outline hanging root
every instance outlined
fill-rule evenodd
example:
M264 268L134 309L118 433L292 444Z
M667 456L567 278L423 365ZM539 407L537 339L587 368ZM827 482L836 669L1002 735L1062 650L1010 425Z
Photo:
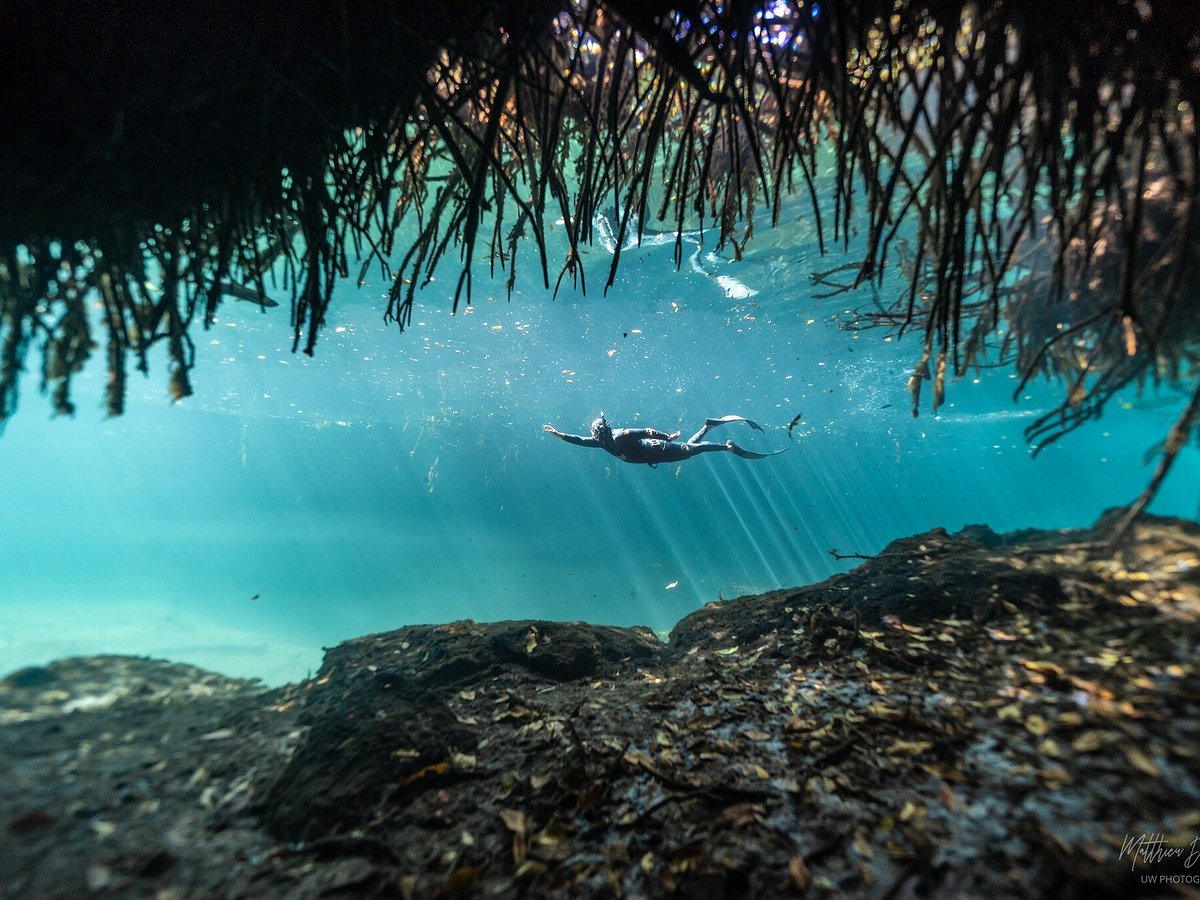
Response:
M1200 364L1200 307L1188 293L1200 279L1200 142L1195 117L1200 101L1200 6L1192 0L1065 0L1051 20L1030 0L983 0L971 4L884 0L838 2L575 0L481 3L476 17L446 18L428 4L402 1L389 17L337 3L317 13L284 4L269 25L235 9L217 30L184 3L170 10L171 47L162 42L163 25L77 4L49 4L9 17L0 47L23 47L30 66L3 159L16 172L0 199L0 423L12 411L26 354L38 352L58 409L70 412L69 384L104 331L109 377L108 408L121 412L129 356L143 368L155 343L167 343L173 397L192 391L190 329L213 323L227 283L288 294L296 349L314 353L338 280L375 269L390 282L385 318L405 327L418 290L456 264L452 304L468 303L483 260L513 288L522 247L535 254L543 286L586 282L582 260L601 214L610 222L615 247L603 283L613 285L624 248L656 218L677 231L701 230L740 258L762 208L775 219L784 193L798 189L808 196L817 245L854 254L837 279L816 278L833 292L884 287L889 264L905 275L897 297L881 299L861 322L923 331L922 358L909 382L916 411L925 380L937 409L955 377L984 365L1012 365L1021 380L1054 377L1066 386L1063 404L1027 434L1042 447L1096 416L1117 392L1162 382L1192 387ZM58 53L53 35L85 32L100 55ZM105 83L104 59L136 59L120 91ZM65 120L79 131L78 145L45 140ZM85 312L99 292L102 315Z
M1188 404L1171 428L1162 451L1162 456L1149 484L1120 520L1109 540L1108 549L1110 554L1115 553L1128 536L1136 520L1154 498L1200 417L1200 386L1197 386Z

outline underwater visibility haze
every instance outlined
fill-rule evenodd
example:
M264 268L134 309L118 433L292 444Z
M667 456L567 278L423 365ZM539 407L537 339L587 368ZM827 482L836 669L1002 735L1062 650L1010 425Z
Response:
M1046 9L1032 2L527 0L441 7L401 0L387 4L167 4L158 10L60 2L5 5L0 50L8 81L0 166L0 896L472 897L1147 896L1196 886L1200 843L1200 138L1200 6L1193 0L1093 0ZM707 440L651 467L617 458L651 450L587 438L601 414L612 427Z
M131 381L127 411L115 420L102 417L103 372L94 365L77 381L78 414L56 419L27 374L21 414L8 423L0 444L0 620L0 659L6 672L72 654L117 653L162 656L276 684L301 678L319 666L322 645L406 624L532 618L646 626L664 634L681 617L709 601L819 581L903 535L982 522L996 529L1086 527L1106 508L1129 503L1149 478L1148 456L1177 415L1183 398L1166 390L1119 396L1100 421L1064 437L1034 458L1021 430L1058 401L1053 387L1033 382L1014 400L1015 376L1001 366L953 382L939 414L912 417L906 385L921 339L844 329L868 291L815 300L811 275L834 265L790 206L778 227L762 231L736 263L688 237L681 269L673 264L671 242L650 240L625 252L620 277L608 292L563 288L552 302L534 278L523 279L509 301L502 283L477 277L473 304L452 317L442 281L428 286L405 333L382 321L387 283L377 271L362 285L342 283L315 357L294 353L286 306L267 310L227 300L210 330L198 333L196 395L168 406L159 364ZM652 469L552 439L542 425L581 435L602 410L613 425L693 433L708 417L735 414L760 422L763 434L732 422L708 438L780 455L756 461L718 452ZM1193 519L1197 514L1200 456L1191 446L1181 455L1151 511ZM599 242L585 262L596 283L610 256Z

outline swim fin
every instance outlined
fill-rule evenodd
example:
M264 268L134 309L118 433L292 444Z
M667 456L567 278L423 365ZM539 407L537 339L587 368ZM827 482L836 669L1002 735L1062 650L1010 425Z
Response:
M744 422L752 428L761 432L763 428L755 422L744 417L733 415L706 419L706 427L711 428L723 424L731 422Z
M764 453L749 450L739 447L731 441L726 444L732 452L741 457L747 459L759 459L777 455L789 449L785 448L778 450Z

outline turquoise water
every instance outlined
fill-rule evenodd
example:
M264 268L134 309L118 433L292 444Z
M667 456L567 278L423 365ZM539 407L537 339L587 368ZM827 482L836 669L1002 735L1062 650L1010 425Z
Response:
M384 279L341 285L315 359L293 354L285 306L266 312L229 300L212 330L197 333L196 396L171 406L165 396L165 360L155 359L150 379L134 378L125 417L102 419L103 371L94 366L77 384L78 416L53 421L31 378L0 442L0 671L75 653L117 652L159 655L276 682L302 677L320 663L320 647L356 635L412 623L535 617L650 626L660 632L708 600L821 580L852 565L828 553L873 553L895 538L935 526L1076 527L1137 496L1151 472L1142 457L1165 433L1181 405L1172 394L1118 397L1100 421L1032 458L1020 432L1058 396L1040 384L1013 401L1014 380L1003 370L954 382L941 414L911 418L905 383L920 350L918 335L896 341L837 329L838 318L867 295L814 302L809 275L841 260L819 257L801 224L760 231L740 264L698 251L676 272L668 245L650 246L625 254L617 285L604 297L599 289L610 259L602 246L590 250L588 295L564 289L553 303L535 281L532 259L510 303L501 284L478 280L472 309L449 316L450 276L424 290L409 332L382 322ZM544 435L543 423L581 435L602 409L614 424L693 432L709 416L737 413L763 424L762 435L735 422L712 434L756 450L789 449L758 462L717 453L651 470ZM1188 447L1152 510L1196 518L1200 453Z

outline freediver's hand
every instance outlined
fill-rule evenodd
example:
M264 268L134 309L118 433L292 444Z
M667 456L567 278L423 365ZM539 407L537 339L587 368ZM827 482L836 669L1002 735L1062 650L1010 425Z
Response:
M561 434L551 425L547 424L543 426L543 430L548 433L558 436Z
M668 440L674 441L681 436L681 431L676 431L676 432L668 434Z

